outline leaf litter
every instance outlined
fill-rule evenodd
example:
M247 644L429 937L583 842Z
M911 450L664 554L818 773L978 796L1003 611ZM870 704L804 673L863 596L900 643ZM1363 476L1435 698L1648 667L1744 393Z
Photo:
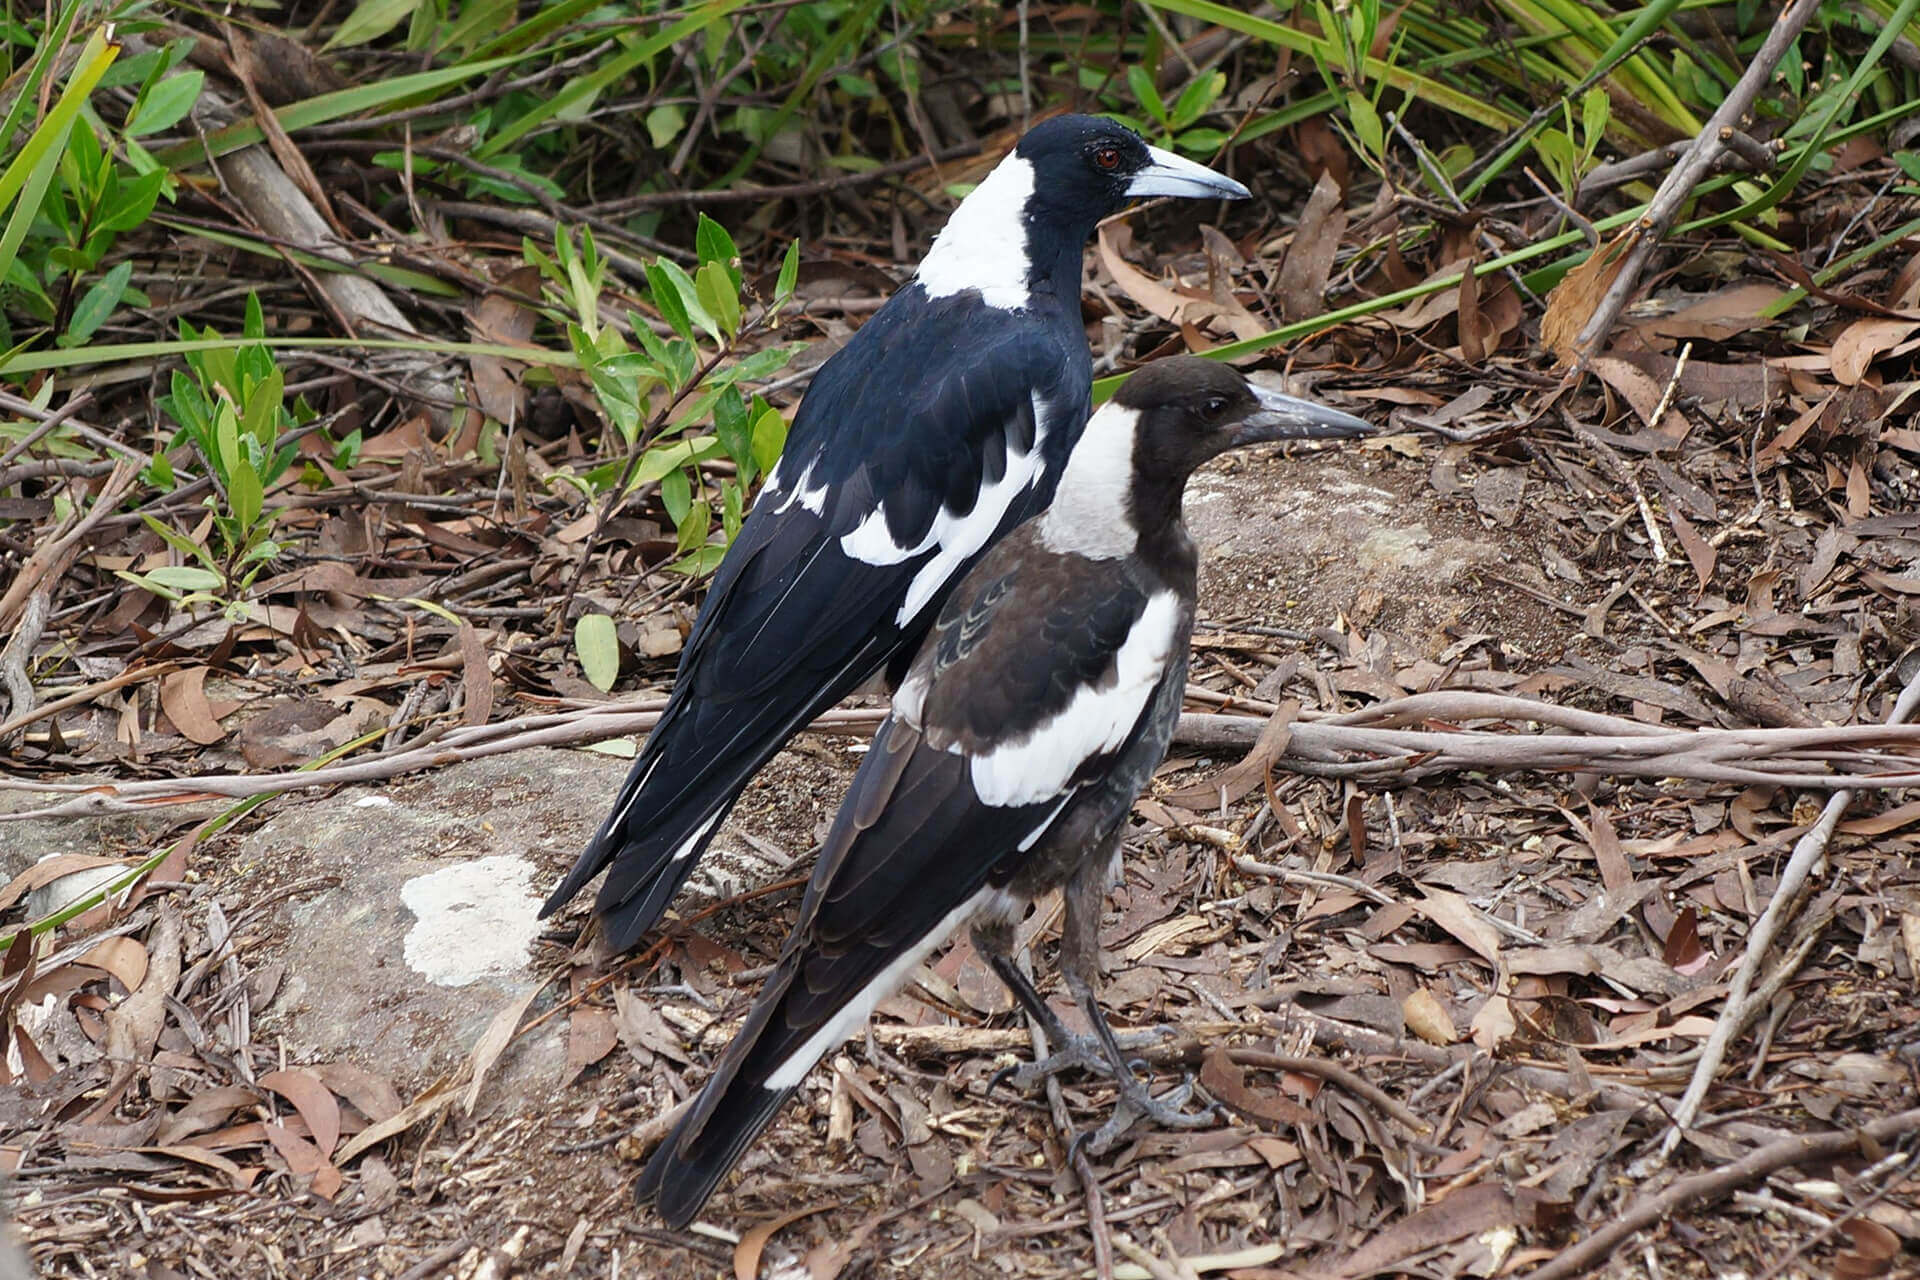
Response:
M1913 250L1898 244L1776 319L1779 262L1710 256L1672 264L1577 381L1545 369L1539 350L1567 352L1619 265L1604 252L1567 274L1540 313L1488 275L1294 344L1287 363L1320 393L1372 402L1399 433L1358 454L1354 474L1433 521L1427 535L1492 540L1501 554L1462 570L1470 597L1445 617L1403 576L1395 594L1326 566L1277 584L1210 575L1189 709L1247 720L1235 746L1186 736L1139 811L1106 929L1108 1007L1124 1027L1177 1029L1141 1051L1157 1080L1189 1075L1227 1114L1197 1135L1138 1132L1078 1177L1053 1119L1096 1124L1111 1087L1069 1078L1054 1099L987 1091L996 1067L1032 1045L963 947L938 960L813 1080L708 1215L738 1228L670 1238L629 1208L620 1186L726 1041L781 937L792 891L739 894L611 969L552 934L542 949L558 1004L500 1008L459 1071L433 1081L348 1059L292 1062L267 1031L286 986L272 959L273 910L221 865L245 840L229 832L5 957L0 1166L18 1178L28 1245L52 1274L112 1264L153 1274L601 1274L644 1255L648 1274L1079 1274L1104 1237L1130 1275L1522 1274L1636 1205L1790 1138L1900 1119L1915 1106L1920 807L1864 790L1825 848L1826 870L1762 970L1732 1054L1672 1164L1652 1160L1669 1108L1726 1007L1732 969L1825 797L1810 777L1910 770L1914 737L1875 729L1920 669ZM696 606L661 502L644 498L589 541L586 506L535 481L585 456L596 407L578 383L531 390L515 361L474 357L474 391L492 416L529 425L498 466L397 399L366 416L359 459L309 458L326 483L281 493L287 561L244 621L184 611L148 591L103 596L115 570L163 566L168 553L140 522L102 511L84 548L50 507L8 519L63 617L28 646L70 645L72 679L9 711L0 738L10 776L46 782L84 768L120 784L285 768L371 738L382 752L433 746L518 714L571 715L603 706L607 657L657 694ZM1110 224L1089 256L1099 351L1125 362L1247 338L1368 289L1358 254L1374 231L1329 163L1288 236L1254 225ZM1892 1275L1920 1241L1920 1183L1904 1129L1730 1199L1676 1200L1646 1247L1670 1265L1753 1271L1797 1248L1844 1276ZM567 1084L548 1099L500 1098L500 1066L534 1022L565 1016ZM1394 238L1379 287L1447 278L1485 254L1469 237ZM1595 718L1569 732L1665 744L1643 772L1552 740L1522 699ZM129 860L75 854L22 872L0 894L13 923L58 911L33 895ZM786 336L826 349L863 314L846 264L813 275L822 302ZM1809 226L1887 230L1870 169L1835 173ZM486 291L448 332L522 343L531 313ZM579 603L616 624L581 657L553 610L576 573ZM1220 468L1242 496L1282 475L1312 486L1326 469L1286 461ZM1073 1017L1049 971L1058 913L1043 906L1022 931L1046 990ZM1758 728L1824 735L1780 780ZM511 260L446 242L464 288ZM1726 735L1721 777L1686 767L1702 732ZM1788 277L1820 264L1827 248L1813 231Z

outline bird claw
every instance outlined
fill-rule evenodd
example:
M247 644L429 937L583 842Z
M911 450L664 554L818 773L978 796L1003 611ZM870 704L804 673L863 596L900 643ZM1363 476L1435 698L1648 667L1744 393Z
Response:
M1111 1115L1098 1129L1078 1132L1069 1143L1069 1164L1084 1150L1093 1155L1103 1155L1138 1119L1146 1119L1165 1129L1196 1129L1216 1122L1218 1105L1209 1103L1197 1113L1183 1110L1195 1093L1191 1076L1160 1098L1153 1097L1137 1072L1149 1066L1145 1059L1130 1059L1117 1074L1097 1039L1075 1035L1046 1057L1022 1066L1001 1067L988 1081L988 1093L1004 1080L1023 1093L1062 1071L1076 1068L1115 1079L1119 1095ZM1127 1036L1122 1048L1136 1048L1151 1040L1161 1040L1178 1035L1172 1028L1163 1027Z

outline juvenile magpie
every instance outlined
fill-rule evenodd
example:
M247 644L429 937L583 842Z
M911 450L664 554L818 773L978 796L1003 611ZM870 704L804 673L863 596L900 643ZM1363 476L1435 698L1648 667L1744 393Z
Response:
M883 669L894 683L954 581L1002 534L1046 506L1090 410L1091 362L1079 307L1083 246L1099 220L1144 195L1245 198L1247 188L1200 165L1150 146L1119 123L1085 116L1060 116L1034 127L954 212L915 274L817 373L794 419L785 451L718 569L683 652L669 704L633 766L607 819L541 910L550 915L605 867L596 906L611 947L626 950L657 921L747 782L796 730Z
M1276 439L1352 437L1370 430L1359 418L1255 388L1230 367L1187 356L1148 365L1093 417L1073 452L1051 507L998 542L953 591L905 674L832 826L778 964L696 1102L648 1163L635 1190L670 1224L683 1227L815 1063L861 1027L871 1011L961 923L1058 1052L1035 1069L1089 1065L1111 1073L1121 1089L1120 1128L1131 1112L1177 1123L1134 1076L1096 1001L1097 926L1129 809L1167 749L1183 698L1198 557L1179 517L1184 484L1196 465L1230 448ZM1065 887L1060 968L1098 1039L1072 1038L1011 958L1013 926L1034 897Z

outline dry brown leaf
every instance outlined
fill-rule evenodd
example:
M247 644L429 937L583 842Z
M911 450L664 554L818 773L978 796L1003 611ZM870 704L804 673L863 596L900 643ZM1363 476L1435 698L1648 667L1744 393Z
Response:
M334 1062L317 1064L306 1068L335 1094L345 1099L370 1122L379 1123L390 1119L402 1109L402 1102L389 1081L351 1063Z
M494 694L487 647L479 632L469 623L462 621L458 628L458 641L462 665L462 687L464 699L463 722L470 726L485 724L490 717Z
M1760 314L1789 292L1778 284L1750 281L1724 287L1668 314L1641 322L1635 326L1642 333L1676 340L1691 339L1722 341L1759 326L1772 323Z
M824 1202L784 1213L743 1233L735 1249L733 1259L735 1280L758 1280L762 1255L772 1236L785 1227L801 1219L836 1206L831 1202Z
M305 1121L314 1144L323 1156L330 1155L338 1141L341 1123L338 1104L333 1095L313 1073L299 1067L273 1071L260 1077L257 1084L280 1095L293 1105Z
M226 734L214 714L203 688L208 671L204 665L173 671L163 679L161 685L161 703L167 717L182 734L194 742L204 746L220 742Z
M145 946L134 938L122 935L104 940L76 959L74 963L107 972L118 980L128 994L138 990L148 969L148 958Z
M1562 365L1571 364L1579 355L1576 342L1580 332L1595 313L1601 300L1617 278L1637 233L1630 226L1609 242L1593 250L1583 262L1569 271L1551 293L1541 323L1541 341Z
M1860 1280L1889 1273L1902 1251L1902 1243L1899 1236L1882 1224L1859 1217L1845 1220L1841 1225L1851 1240L1851 1248L1838 1254L1834 1260L1834 1274L1849 1280Z
M385 1119L372 1124L346 1141L336 1156L337 1164L344 1165L373 1145L399 1134L449 1106L457 1100L458 1093L451 1081L443 1079L414 1101Z
M1477 1237L1496 1228L1522 1225L1520 1211L1512 1196L1497 1183L1476 1183L1457 1190L1438 1201L1370 1236L1363 1245L1324 1273L1340 1277L1370 1276L1392 1270L1398 1261L1451 1242Z
M1470 1034L1475 1044L1484 1052L1491 1054L1516 1030L1516 1022L1509 999L1503 995L1494 995L1489 998L1474 1015L1470 1024Z
M244 1169L235 1162L203 1148L190 1145L157 1145L129 1148L134 1151L168 1157L214 1170L225 1176L233 1190L247 1190L260 1172L256 1169Z
M1231 1060L1224 1048L1214 1046L1204 1058L1199 1073L1200 1083L1216 1101L1242 1117L1273 1126L1305 1127L1312 1123L1313 1117L1304 1107L1274 1092L1250 1088L1245 1082L1245 1070Z
M534 986L498 1011L469 1054L471 1077L462 1100L462 1110L471 1115L488 1074L512 1039L526 1011L541 988Z
M1169 793L1165 798L1168 802L1186 807L1212 810L1222 803L1235 802L1259 786L1266 777L1271 764L1284 756L1291 736L1288 727L1298 715L1300 704L1296 698L1282 702L1267 722L1249 753L1238 762L1216 776Z
M567 1044L567 1068L563 1084L571 1083L585 1069L605 1057L618 1044L618 1033L613 1017L604 1010L588 1006L579 1006L569 1013Z
M1420 885L1424 899L1410 905L1471 950L1497 971L1501 966L1499 934L1464 897L1456 893Z
M322 1199L331 1201L342 1185L341 1173L314 1144L281 1124L269 1122L263 1128L269 1141L295 1175L311 1178L310 1191Z
M1413 989L1402 1001L1402 1013L1408 1028L1429 1043L1444 1046L1454 1043L1458 1038L1457 1030L1444 1007L1428 987L1422 986Z
M134 865L123 860L83 854L58 854L36 863L15 877L0 889L0 910L11 907L27 894L64 876L101 867Z
M1685 424L1670 408L1662 415L1659 424L1653 420L1663 395L1663 387L1637 365L1616 357L1598 356L1589 361L1589 367L1611 388L1623 397L1648 429L1673 438L1684 432ZM1661 432L1662 424L1675 429L1669 432Z
M1330 172L1322 172L1301 213L1300 220L1279 272L1276 285L1283 319L1292 323L1318 316L1326 310L1325 291L1348 219L1341 199L1341 185Z
M1920 329L1920 321L1875 317L1869 317L1852 322L1835 340L1829 354L1833 376L1841 384L1847 386L1857 385L1876 358L1898 346Z
M1696 575L1698 591L1704 592L1712 577L1716 563L1717 553L1711 545L1677 509L1668 507L1669 519Z

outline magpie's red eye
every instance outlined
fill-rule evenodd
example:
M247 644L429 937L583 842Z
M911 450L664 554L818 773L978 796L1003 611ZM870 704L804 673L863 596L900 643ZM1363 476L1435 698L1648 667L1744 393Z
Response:
M1120 164L1120 153L1117 147L1103 146L1094 151L1091 158L1094 164L1102 170L1112 171Z

